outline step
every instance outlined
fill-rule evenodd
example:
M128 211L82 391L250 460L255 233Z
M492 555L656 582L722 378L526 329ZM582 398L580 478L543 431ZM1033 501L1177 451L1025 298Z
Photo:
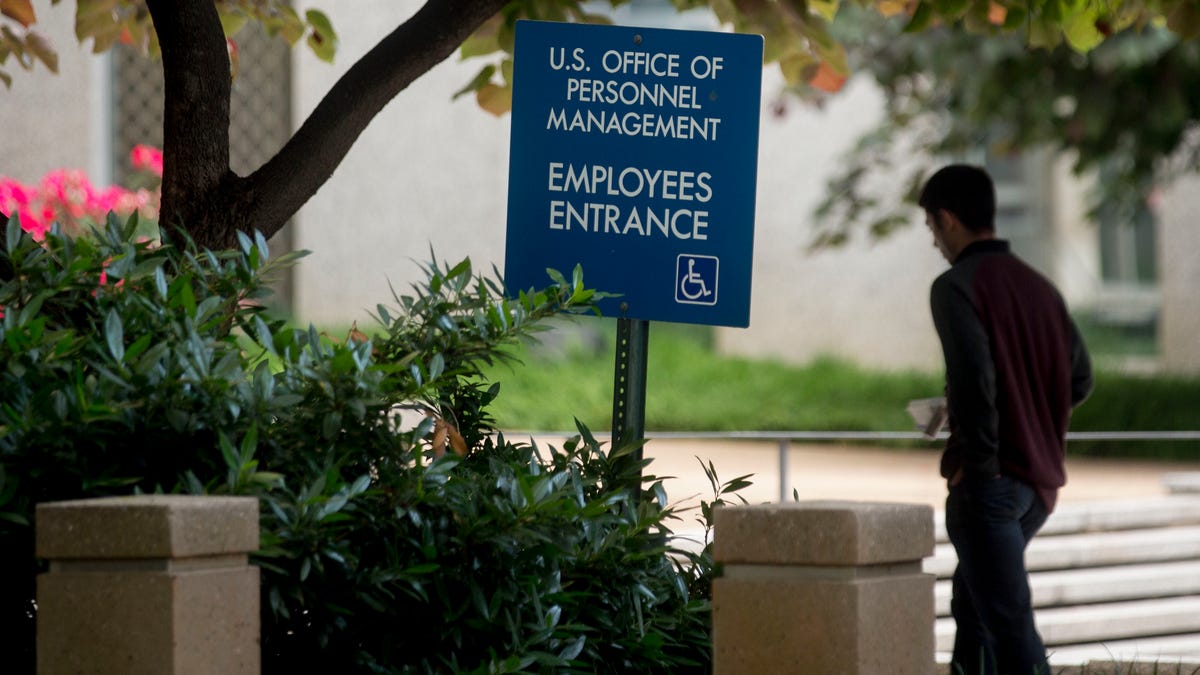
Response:
M1126 651L1112 651L1107 644L1081 645L1080 650L1067 653L1054 652L1049 655L1049 661L1053 675L1200 675L1200 661L1194 657L1183 657L1171 655L1148 657L1137 657L1137 645ZM955 675L949 664L951 655L947 653L937 653L935 661L935 675ZM1200 634L1177 636L1182 640L1200 640Z
M1193 494L1096 502L1085 502L1061 504L1049 518L1038 536L1049 536L1092 532L1189 525L1200 525L1200 495ZM948 542L944 525L944 512L938 511L935 520L935 533L938 542Z
M1107 642L1057 647L1050 650L1050 661L1055 664L1082 663L1090 661L1144 662L1157 663L1168 666L1183 661L1193 665L1182 672L1191 675L1200 665L1200 632L1177 635L1119 640ZM1160 671L1161 675L1174 675L1175 669L1169 668Z
M1056 570L1200 558L1200 526L1187 526L1156 529L1035 537L1026 552L1026 566L1029 571ZM951 544L938 544L933 557L924 560L923 570L942 578L950 578L956 565L956 556Z
M1036 611L1037 626L1047 646L1064 645L1141 637L1200 632L1200 596L1179 597L1082 606L1041 609ZM955 628L954 619L942 618L935 621L936 651L947 652L952 650Z
M1041 572L1031 575L1030 582L1034 606L1039 608L1044 607L1091 604L1129 600L1200 594L1200 559L1175 562ZM949 616L952 582L948 579L935 583L935 605L938 616Z

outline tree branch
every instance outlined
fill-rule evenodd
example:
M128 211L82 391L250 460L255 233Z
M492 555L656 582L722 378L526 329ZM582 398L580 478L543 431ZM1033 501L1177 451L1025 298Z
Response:
M331 89L300 128L279 153L246 180L237 207L239 229L256 228L269 237L281 229L286 222L329 178L357 139L382 108L412 82L451 55L482 23L502 9L508 0L429 0L419 11L354 64Z

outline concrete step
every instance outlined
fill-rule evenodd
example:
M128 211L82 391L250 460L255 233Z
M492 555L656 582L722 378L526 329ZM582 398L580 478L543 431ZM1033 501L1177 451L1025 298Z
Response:
M1200 595L1200 559L1175 562L1078 569L1043 572L1031 575L1030 582L1034 606L1038 608L1086 604L1187 595ZM935 604L938 616L950 616L951 581L947 579L935 583Z
M1143 637L1200 632L1200 596L1185 596L1161 599L1042 609L1036 611L1037 626L1047 646L1093 643ZM954 620L942 617L935 622L936 651L947 652L952 650L955 630Z
M1128 648L1106 649L1109 645L1093 645L1080 651L1061 654L1056 652L1049 655L1052 675L1200 675L1200 659L1168 655L1141 657L1137 656L1138 644L1133 644ZM935 675L955 675L960 671L951 672L949 653L939 653L936 660ZM1200 639L1200 633L1178 638L1194 640Z
M1188 675L1195 673L1200 665L1200 632L1178 635L1118 640L1100 643L1056 647L1050 650L1050 661L1054 664L1068 664L1102 660L1117 661L1123 663L1139 662L1158 663L1164 667L1159 675L1174 675L1176 669L1165 667L1182 662L1193 664L1190 668L1182 671Z
M1191 525L1200 525L1200 495L1189 494L1149 498L1061 504L1047 521L1038 536L1042 537L1093 532ZM935 534L939 543L948 542L944 524L944 512L938 511L935 517Z
M1030 572L1106 566L1200 558L1200 526L1184 526L1153 529L1050 536L1040 535L1032 541L1026 553L1026 566ZM923 564L924 570L941 578L950 578L956 565L956 557L951 544L938 544L933 558L926 558Z

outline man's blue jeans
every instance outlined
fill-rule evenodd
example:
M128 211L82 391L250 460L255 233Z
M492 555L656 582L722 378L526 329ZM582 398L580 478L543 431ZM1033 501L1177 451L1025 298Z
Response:
M1049 672L1044 645L1035 627L1024 554L1027 544L1044 523L1049 513L1031 486L1006 476L1001 476L987 481L951 486L946 504L946 528L959 560L953 579L952 613L956 623L952 673L956 675L1039 675Z

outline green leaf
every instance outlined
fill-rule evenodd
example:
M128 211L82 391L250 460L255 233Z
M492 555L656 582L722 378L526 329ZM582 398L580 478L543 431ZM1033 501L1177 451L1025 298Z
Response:
M38 58L52 73L58 73L58 55L53 46L47 38L39 33L31 31L26 35L25 46L27 51Z
M77 39L82 42L88 38L95 38L99 44L98 36L109 34L118 35L121 27L116 23L115 12L120 0L76 0L76 13L75 30Z
M315 55L324 61L332 63L338 46L338 38L328 17L321 11L314 9L309 9L305 15L306 21L312 29L307 40L308 45Z
M490 54L501 49L498 37L498 31L503 19L502 15L497 14L483 24L480 28L463 42L460 48L460 57L464 59Z
M144 334L138 338L126 349L124 359L129 360L135 359L142 354L142 352L150 346L153 336L149 334Z
M269 259L269 248L266 240L261 231L255 230L254 235L255 245L260 253L260 258L263 263L266 263Z
M1028 32L1028 41L1031 46L1036 47L1052 48L1058 46L1062 40L1062 33L1058 22L1043 15L1031 22Z
M322 426L322 436L326 439L332 439L337 436L341 428L342 419L341 414L335 411L331 411L324 416Z
M551 268L547 268L546 272L554 284L560 287L567 287L567 283L565 278L558 270Z
M240 466L240 460L228 436L224 433L218 434L218 445L227 469L231 474L236 472Z
M1091 50L1103 42L1105 36L1097 29L1096 24L1098 14L1096 6L1089 3L1066 18L1063 28L1063 32L1070 47L1079 53L1085 53Z
M559 658L569 661L576 659L580 654L586 644L586 635L581 635L565 647L558 654Z
M452 99L456 99L464 95L478 90L490 82L490 80L496 71L496 65L490 64L482 68L480 72L465 86L453 94Z
M226 37L231 37L235 35L245 26L249 19L247 15L239 11L228 11L220 13L220 21L222 26L223 32Z
M285 476L281 473L262 471L258 471L253 474L250 479L253 482L267 488L274 488L283 486L285 483Z
M104 324L106 342L110 353L117 362L123 362L125 353L123 324L121 318L114 308L108 312Z
M933 0L934 5L937 13L945 19L952 20L959 18L968 8L970 0Z
M4 520L27 528L30 524L27 518L19 514L13 513L0 512L0 520Z
M10 255L14 253L21 240L24 233L20 225L19 213L14 210L13 214L8 219L6 225L6 250Z
M250 461L256 451L258 442L258 428L256 424L252 424L247 431L242 440L240 447L240 463L243 465Z
M162 266L161 265L155 268L154 273L155 287L158 292L161 299L167 299L168 295L168 286Z

